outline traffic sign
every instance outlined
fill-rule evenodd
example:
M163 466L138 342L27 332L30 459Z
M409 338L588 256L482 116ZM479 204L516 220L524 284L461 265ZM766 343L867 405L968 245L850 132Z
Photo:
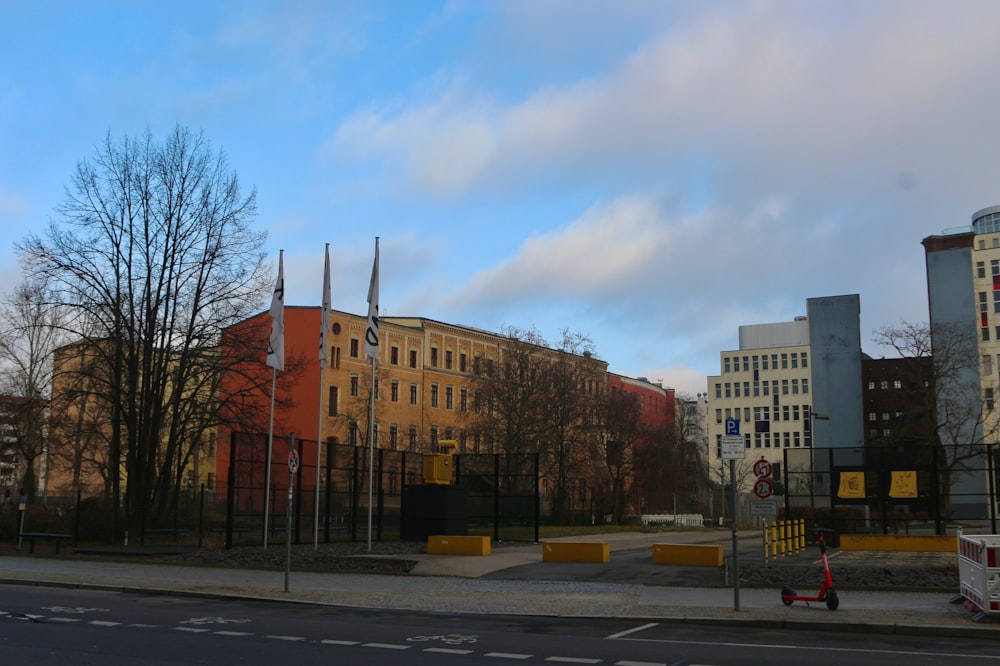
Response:
M772 473L772 464L767 460L762 458L756 461L753 466L753 473L758 478L763 478L770 477Z
M741 460L745 459L746 453L745 441L743 435L724 435L720 437L721 459L726 460Z
M740 435L740 420L732 417L727 417L725 420L725 435Z
M288 461L289 472L295 472L298 470L300 463L298 452L293 449L289 452Z
M750 503L750 512L752 516L777 516L777 501L772 499L770 500L752 500Z
M773 492L773 486L771 482L764 478L758 478L754 485L754 494L760 499L765 499L771 496Z

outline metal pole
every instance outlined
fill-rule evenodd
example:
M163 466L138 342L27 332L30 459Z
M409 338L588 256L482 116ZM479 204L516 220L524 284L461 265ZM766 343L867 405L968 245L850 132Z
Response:
M735 479L735 460L730 458L730 476L732 507L732 517L731 521L732 533L733 588L734 594L734 611L740 611L739 587L738 524L737 493Z

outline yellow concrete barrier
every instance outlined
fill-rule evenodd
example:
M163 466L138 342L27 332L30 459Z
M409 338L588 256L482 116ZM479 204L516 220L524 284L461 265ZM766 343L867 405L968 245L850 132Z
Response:
M957 537L953 535L852 535L844 534L839 536L840 542L840 550L847 551L886 551L909 552L957 552Z
M441 554L487 556L491 554L491 541L489 536L428 536L427 553L432 554Z
M542 542L543 562L610 562L610 545L606 542Z
M721 567L723 563L723 550L722 546L703 545L653 544L653 564Z

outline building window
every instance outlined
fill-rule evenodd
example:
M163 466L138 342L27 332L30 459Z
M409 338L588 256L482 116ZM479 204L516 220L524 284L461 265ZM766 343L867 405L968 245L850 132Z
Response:
M357 374L352 374L350 378L350 394L353 398L359 396L359 378Z
M992 375L992 356L987 354L983 356L983 374L988 375Z
M789 393L789 381L788 379L785 379L781 380L782 384L782 395L788 395Z
M389 446L391 450L397 450L398 446L398 428L397 424L390 424L389 431Z
M808 353L806 352L801 352L800 356L801 358L801 367L804 368L808 368Z
M888 388L888 381L886 380L882 380L881 382L880 380L879 388L882 390L887 390Z
M391 381L391 401L395 403L399 402L399 382L395 380Z
M788 367L788 354L786 353L782 353L781 356L781 368L783 369L787 369Z
M978 292L979 311L982 313L988 311L987 298L987 292Z
M759 356L755 355L753 356L752 357L752 367L755 372L759 369Z
M768 381L764 381L763 384L763 396L767 396L770 395L769 386L770 385Z
M883 412L882 415L882 421L886 421L890 420L890 413L888 412Z
M723 360L724 369L723 370L724 373L728 373L731 372L730 358L728 357L724 357Z
M392 346L390 350L390 363L393 365L399 365L399 350L398 346Z
M753 393L754 397L759 397L760 395L760 382L758 381L754 381L753 384Z
M988 388L985 390L986 404L986 409L991 412L994 408L994 393L993 388Z
M990 339L990 335L989 328L985 327L981 329L981 339L984 341L989 341Z
M807 378L803 378L802 381L802 393L804 394L808 394L809 392L809 381Z
M411 350L409 354L409 368L417 368L417 350Z
M359 340L353 337L350 341L350 356L353 358L357 358L359 355Z
M460 387L460 411L464 413L468 410L468 389L465 387Z
M722 395L722 387L721 383L715 383L715 396L717 399L721 399Z
M733 387L734 385L734 397L738 398L741 397L740 383L738 382L734 382Z
M1000 259L992 259L990 263L991 265L991 275L1000 275Z
M357 422L352 419L349 424L348 443L352 446L357 446L358 442L358 426Z
M445 350L445 369L451 370L453 363L453 352L450 350Z
M744 397L750 397L750 383L748 382L744 382L743 385L743 389Z
M985 270L985 266L984 262L980 261L976 263L976 270L977 278L981 279L985 279L986 275Z
M410 384L410 388L409 392L410 398L410 405L417 405L418 391L418 387L416 383Z
M749 363L749 357L747 356L743 356L742 359L743 371L745 372L749 372L750 368Z
M435 347L431 347L430 352L430 362L432 367L438 367L438 349Z
M454 408L453 403L453 390L454 390L452 386L446 386L446 393L445 391L446 398L446 402L445 409L451 410Z
M876 412L869 412L868 416L868 420L872 422L876 421L877 420L877 416Z
M796 353L792 353L791 356L791 368L796 369L798 368L798 354Z
M417 430L416 426L410 426L408 432L409 447L410 451L417 451L418 440L417 435Z
M720 425L723 421L722 416L722 410L720 409L716 409L716 423Z
M339 395L337 386L330 386L328 394L328 416L337 416L339 412L338 409L338 405Z
M795 421L799 421L800 419L799 405L793 405L792 410L793 416L793 420Z
M792 394L794 395L798 395L799 391L799 380L794 378L791 380L792 384Z
M732 396L732 392L731 385L729 382L725 383L725 397L727 398L731 398Z
M763 370L767 370L769 369L768 356L764 354L761 358L762 362L762 368Z
M437 383L432 383L430 389L430 394L431 408L438 408L438 396L439 389Z
M467 371L467 355L464 353L460 353L459 358L459 371L463 373Z

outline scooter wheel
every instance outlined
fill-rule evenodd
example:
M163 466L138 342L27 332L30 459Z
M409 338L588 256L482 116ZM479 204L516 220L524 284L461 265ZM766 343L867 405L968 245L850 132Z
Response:
M827 591L826 598L826 604L829 610L834 611L839 607L839 598L836 592L832 589Z
M796 596L796 591L792 588L785 586L782 590L782 603L786 606L792 606L793 600L787 597Z

